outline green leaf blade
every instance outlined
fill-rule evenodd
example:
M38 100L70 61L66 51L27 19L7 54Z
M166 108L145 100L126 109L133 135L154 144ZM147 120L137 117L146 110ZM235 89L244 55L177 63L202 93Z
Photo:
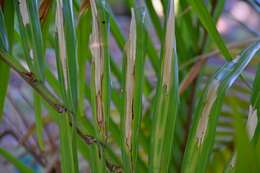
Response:
M210 15L206 7L203 3L203 1L191 0L189 0L189 2L193 9L198 15L200 20L216 44L226 60L232 60L232 57L227 48L223 40L217 30L215 24Z

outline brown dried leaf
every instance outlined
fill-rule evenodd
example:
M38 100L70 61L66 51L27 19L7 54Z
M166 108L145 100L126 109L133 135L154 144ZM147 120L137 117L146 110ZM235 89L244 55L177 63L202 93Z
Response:
M90 0L86 0L82 1L82 2L80 6L79 16L80 16L89 9L90 5Z
M197 77L199 74L202 67L206 61L206 59L200 59L191 69L190 71L185 78L181 83L180 86L179 95L182 95L184 92Z
M39 12L40 20L41 23L44 23L48 14L49 10L51 6L52 0L42 0L40 6Z

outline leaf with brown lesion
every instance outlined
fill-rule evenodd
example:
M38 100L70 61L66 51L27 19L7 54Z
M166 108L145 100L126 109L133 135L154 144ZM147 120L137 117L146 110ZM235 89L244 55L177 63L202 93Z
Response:
M163 68L162 81L163 87L165 87L167 92L169 92L170 89L171 79L173 68L174 49L176 46L175 39L176 41L175 34L175 21L174 6L173 1L171 1L169 15L167 22L166 28L165 43L164 57Z
M104 116L102 102L102 94L99 92L96 96L96 102L97 110L96 108L97 114L97 121L98 125L102 130L104 133L105 127L104 120Z
M92 59L92 63L94 66L94 76L96 104L96 117L97 123L103 136L106 137L105 120L104 109L103 102L102 97L103 99L102 84L104 73L104 54L102 36L99 20L100 20L100 18L98 14L96 3L94 0L90 0L92 16L92 32L90 36L90 43L89 47L93 57Z
M135 80L134 71L135 73L135 68L136 48L136 27L135 14L133 9L131 9L132 17L131 23L130 26L129 39L126 44L126 52L127 58L126 71L126 84L125 88L126 92L126 99L125 126L125 141L129 150L131 150L132 127L132 123L134 116L134 112L133 108L134 100Z
M208 123L210 114L212 107L215 102L217 98L217 92L220 84L218 80L213 80L209 86L207 93L207 94L204 107L202 111L201 117L200 117L197 130L196 131L196 136L198 144L199 147L204 141L205 136L207 132L208 127Z

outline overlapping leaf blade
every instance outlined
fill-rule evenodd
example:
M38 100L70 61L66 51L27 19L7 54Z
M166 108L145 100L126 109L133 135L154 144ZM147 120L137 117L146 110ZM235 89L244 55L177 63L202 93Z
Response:
M182 172L188 172L192 171L199 172L205 172L206 166L213 146L214 140L217 121L219 115L222 107L223 98L224 98L226 90L232 86L232 85L248 64L254 56L260 47L260 42L258 41L250 46L242 52L240 56L236 59L222 67L216 73L207 84L205 91L201 97L194 114L194 120L190 132L187 147L185 151L184 160L182 166Z

